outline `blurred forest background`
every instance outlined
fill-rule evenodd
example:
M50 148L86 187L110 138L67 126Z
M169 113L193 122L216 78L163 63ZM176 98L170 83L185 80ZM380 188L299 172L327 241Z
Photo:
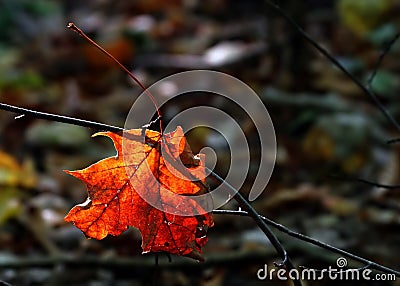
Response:
M395 269L400 270L400 190L379 188L354 180L361 178L389 185L399 184L400 156L399 144L386 144L387 140L400 137L399 130L390 124L359 88L305 41L294 28L261 1L229 0L171 0L91 1L0 0L0 102L27 108L86 119L123 127L130 107L141 91L119 68L77 35L66 28L68 22L73 21L129 68L147 86L166 76L182 71L202 68L221 71L236 77L251 86L266 104L275 127L278 147L276 167L266 191L252 204L260 213L296 231ZM140 234L132 228L118 237L108 237L102 241L86 240L81 231L62 220L72 206L85 200L87 195L84 184L61 171L80 169L115 153L110 139L90 137L94 130L76 126L40 120L0 110L0 279L15 285L185 285L290 285L279 281L258 281L256 274L258 269L280 260L263 234L249 218L215 215L215 227L209 231L209 241L204 250L205 264L195 263L186 258L160 256L163 267L154 267L154 255L141 255ZM295 0L278 2L289 15L363 83L367 82L381 53L400 29L400 0ZM397 99L400 88L400 43L396 42L384 58L371 86L395 118L400 118L400 106ZM296 264L309 268L335 267L337 255L276 232ZM216 172L224 175L229 150L222 149L218 136L206 129L198 129L188 134L194 153L214 142L219 158ZM162 109L167 121L180 111L195 105L211 105L225 110L229 104L212 95L191 95L173 101ZM257 158L257 138L254 128L232 106L231 115L238 119L250 142L254 141L252 157ZM255 158L241 193L247 196L258 167ZM330 281L308 282L303 285L337 285ZM341 281L340 285L365 285L355 281ZM380 282L366 285L400 285L396 282ZM233 202L226 207L237 208ZM363 265L349 263L353 268Z

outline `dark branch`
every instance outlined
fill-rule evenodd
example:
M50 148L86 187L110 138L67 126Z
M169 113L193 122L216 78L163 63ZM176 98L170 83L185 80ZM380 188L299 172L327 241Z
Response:
M391 185L383 184L371 181L366 179L354 177L350 177L342 176L331 175L330 177L331 177L338 180L354 181L359 182L372 186L380 188L391 189L399 189L400 187L400 185Z
M264 233L268 238L271 243L278 253L282 258L282 262L275 265L278 266L285 266L288 270L295 269L295 267L291 261L289 257L287 252L278 239L268 226L265 221L242 195L222 178L218 175L211 171L212 170L207 169L210 173L213 178L220 182L223 186L227 188L230 194L234 195L234 198L242 209L246 210L246 215L250 216ZM294 285L301 285L300 280L293 280Z
M383 184L375 182L360 178L355 178L356 181L373 186L381 188L390 189L399 189L400 187L400 185L391 185Z
M394 139L389 140L385 143L390 144L395 144L400 142L400 138L396 138Z
M18 114L27 116L31 116L35 118L47 120L60 122L85 127L103 131L120 132L125 129L118 127L96 122L80 119L70 117L37 111L32 110L14 106L2 103L0 103L0 110L10 111Z
M265 3L275 10L278 13L288 21L304 38L306 40L316 49L328 59L340 70L353 82L375 103L378 108L382 113L388 120L392 124L400 131L400 126L397 122L386 109L378 98L365 86L354 76L333 56L324 48L321 46L310 37L305 30L298 25L292 18L281 9L279 5L270 0L265 0Z
M293 231L282 225L262 216L260 217L265 223L290 236L295 238L328 250L335 253L348 257L356 261L360 262L364 264L368 267L386 273L391 273L395 275L400 278L400 272L384 266L361 257L348 252L325 243L302 234ZM241 216L250 216L247 212L243 211L223 210L214 210L213 213L216 214L232 215Z

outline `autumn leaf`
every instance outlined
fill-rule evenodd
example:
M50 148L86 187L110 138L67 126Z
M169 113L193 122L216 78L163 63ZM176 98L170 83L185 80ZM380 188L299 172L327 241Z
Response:
M163 136L159 132L143 129L135 129L127 131L122 135L110 132L101 132L96 134L110 137L113 141L117 152L117 156L104 159L82 170L66 172L81 180L87 185L88 195L86 202L75 206L64 219L72 223L84 232L87 237L102 239L108 235L119 235L130 226L137 228L141 232L143 253L152 252L164 252L191 257L198 260L203 260L200 254L201 248L207 241L206 233L209 227L213 226L212 215L207 212L205 207L196 198L200 195L208 194L208 188L204 179L205 175L204 157L193 155L180 127L174 131ZM184 169L179 167L179 162L183 164ZM142 136L144 140L139 140Z

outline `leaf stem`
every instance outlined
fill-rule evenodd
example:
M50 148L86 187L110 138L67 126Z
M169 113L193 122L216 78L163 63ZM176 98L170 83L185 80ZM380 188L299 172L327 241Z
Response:
M107 51L88 36L77 26L72 22L67 23L67 28L75 32L81 36L91 44L98 49L117 64L143 91L150 99L155 107L157 112L158 118L160 118L160 133L163 134L162 122L161 117L162 119L162 115L158 105L154 97L148 90L139 80L138 78L134 76L132 72L131 72L120 62L112 55Z

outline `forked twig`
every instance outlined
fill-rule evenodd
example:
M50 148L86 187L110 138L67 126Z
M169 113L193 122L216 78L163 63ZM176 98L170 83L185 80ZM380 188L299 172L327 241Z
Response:
M279 5L270 0L265 0L265 3L271 7L283 17L287 20L287 22L295 28L297 32L301 34L304 38L309 43L329 60L334 65L340 70L354 83L375 103L378 108L391 124L396 127L396 129L400 131L400 126L399 124L386 109L385 107L372 91L365 86L352 74L333 56L329 52L310 37L307 32L294 21L286 12L281 9Z

